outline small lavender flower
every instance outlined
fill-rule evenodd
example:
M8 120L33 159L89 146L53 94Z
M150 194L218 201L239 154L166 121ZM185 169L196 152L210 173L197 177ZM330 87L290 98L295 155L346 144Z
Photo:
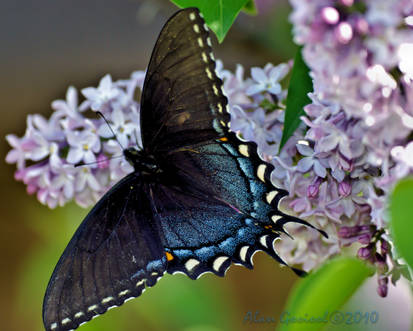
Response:
M84 131L80 132L67 132L67 140L70 147L69 152L67 157L67 161L72 164L76 164L83 161L87 164L91 164L95 162L97 157L94 155L100 151L100 141L97 135L91 131Z
M65 201L71 200L74 196L75 192L73 182L74 182L77 171L72 165L65 164L59 159L59 164L54 166L51 170L55 174L51 181L50 186L54 188L58 194L59 205L63 205Z
M315 174L321 178L325 178L327 174L326 167L329 165L326 165L326 160L319 157L314 152L312 148L306 144L302 143L298 143L296 146L299 153L305 157L300 159L297 165L297 170L304 173L308 172L309 170L313 168Z
M291 0L293 11L290 17L294 27L295 40L303 46L303 55L311 70L315 91L310 95L312 103L305 107L306 117L302 118L308 128L304 138L314 150L299 158L296 170L307 171L310 178L320 178L320 173L316 174L314 168L309 167L311 158L320 162L327 159L328 163L325 167L328 180L319 186L320 190L317 195L317 186L310 182L308 192L315 205L307 212L300 215L310 217L316 214L327 214L327 210L322 211L320 206L330 206L336 211L335 220L340 225L338 234L342 245L349 245L356 242L367 245L359 249L359 255L374 263L380 276L388 277L388 266L385 258L392 260L381 232L388 227L387 204L389 195L397 180L413 173L410 151L412 146L410 139L413 127L412 104L413 38L410 25L405 23L406 17L412 14L412 1L332 1L328 0L304 1ZM387 285L380 283L378 293L383 296L387 295ZM364 224L352 234L348 230L355 224ZM384 241L384 252L378 252L378 242ZM320 195L329 202L320 201ZM297 195L296 200L301 201L302 197ZM393 267L396 271L398 266L393 262Z
M128 142L129 142L129 138L136 129L137 131L137 124L131 122L126 119L121 109L117 107L112 113L109 123L110 127L105 123L100 126L98 130L98 135L104 138L110 138L114 136L110 128L113 130L119 142L122 146L127 146Z
M270 66L269 70L262 69L254 66L251 70L251 74L253 79L253 84L246 89L245 93L250 96L264 92L267 92L276 96L280 96L282 91L281 85L279 83L287 74L289 72L289 68L287 64L281 64L274 67Z
M99 110L103 110L105 105L110 101L118 97L122 93L120 89L115 86L116 85L112 83L112 79L110 75L105 75L102 79L99 84L98 88L93 88L91 87L82 89L82 93L87 99L89 105L90 103L90 108L95 111Z
M92 170L88 167L82 167L79 172L78 172L75 180L74 187L76 192L80 192L84 191L87 187L94 191L98 191L101 190L101 187L95 176L92 172Z
M387 296L388 289L387 284L387 282L379 281L379 286L377 288L377 294L384 298ZM389 278L384 278L387 279Z
M26 153L30 151L32 147L32 143L24 138L19 139L18 137L13 134L6 135L6 139L13 149L9 151L6 157L6 163L16 163L18 169L24 168L25 164L26 157Z

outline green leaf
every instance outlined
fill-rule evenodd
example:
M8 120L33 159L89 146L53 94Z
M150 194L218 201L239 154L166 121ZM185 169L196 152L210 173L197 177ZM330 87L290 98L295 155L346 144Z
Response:
M413 267L413 247L412 243L413 233L413 178L408 178L400 181L396 186L390 199L390 205L391 227L395 245L398 251L412 269Z
M285 114L284 126L283 133L280 145L280 152L282 148L298 127L301 122L300 116L304 115L303 107L312 101L308 96L308 93L313 91L313 87L311 78L309 74L310 69L308 67L305 63L302 57L302 47L296 53L289 86L288 90Z
M254 0L249 0L245 5L242 10L244 12L250 15L257 15L257 9Z
M167 320L169 328L166 325L158 330L170 329L171 330L179 330L187 327L199 325L212 326L221 330L228 330L238 317L234 312L234 308L231 304L231 298L229 294L225 295L226 288L218 286L213 277L202 277L195 282L182 275L165 275L160 282L141 297L137 304L141 309L142 313L153 319L159 316L168 316ZM217 291L210 291L213 287Z
M297 286L293 289L283 313L280 317L280 323L277 330L284 331L306 330L307 331L323 329L328 323L334 323L334 319L343 317L336 313L364 281L368 276L372 274L372 269L362 261L354 258L338 258L328 262L315 272L298 282ZM298 319L301 318L301 322L294 322L293 319Z
M216 35L220 43L223 41L227 33L240 11L246 6L247 2L253 0L170 0L175 4L181 8L196 7L200 10L204 17L206 23Z

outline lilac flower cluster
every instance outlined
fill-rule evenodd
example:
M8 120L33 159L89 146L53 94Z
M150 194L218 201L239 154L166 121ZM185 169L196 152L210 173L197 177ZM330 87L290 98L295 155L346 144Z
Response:
M145 72L133 72L130 79L113 82L110 75L103 76L98 88L86 88L81 91L85 99L79 106L77 90L73 87L69 87L66 96L66 100L57 100L52 103L53 113L51 117L47 119L40 115L29 115L27 119L27 127L24 136L20 138L12 134L5 136L12 148L6 157L7 163L16 163L17 167L15 178L24 182L27 186L27 193L32 194L36 193L40 202L52 208L63 205L73 199L80 205L86 207L94 203L117 181L133 170L129 163L123 158L121 144L123 148L140 143L139 110L140 104L133 98L136 89L142 89ZM107 124L100 117L96 116L95 111L100 111L107 119L119 141L115 140ZM88 166L74 167L83 163Z
M325 220L319 219L327 217L329 222L336 225L339 243L342 247L356 241L363 245L358 252L359 257L369 260L378 267L378 294L386 296L388 277L399 272L395 252L391 252L389 243L387 206L389 194L398 180L413 172L413 145L410 141L413 125L413 0L329 0L303 1L291 0L293 11L291 17L296 42L303 45L303 55L310 68L314 84L314 91L311 95L312 103L304 108L307 116L303 119L308 128L303 137L305 148L297 146L297 152L303 156L292 173L301 172L308 175L307 192L296 190L291 180L283 183L291 188L290 205L303 217L314 217L321 204L327 208L313 220L322 226Z

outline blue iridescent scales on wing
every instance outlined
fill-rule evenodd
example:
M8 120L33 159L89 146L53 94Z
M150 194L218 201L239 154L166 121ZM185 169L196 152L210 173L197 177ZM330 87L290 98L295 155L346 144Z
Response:
M279 200L288 193L272 185L270 177L274 168L259 157L255 143L244 141L229 129L229 115L227 111L227 99L222 91L222 83L215 73L215 65L208 31L198 9L191 8L180 11L168 21L159 36L152 54L144 84L141 102L141 125L143 149L128 148L123 154L136 170L116 184L93 208L75 233L56 266L46 292L43 308L43 317L46 330L70 330L115 306L119 306L129 299L139 296L146 288L154 285L163 274L181 272L193 279L208 271L223 277L232 262L252 269L252 255L259 250L265 251L280 263L284 263L275 252L273 244L283 231L283 225L288 222L308 223L283 213L278 208Z

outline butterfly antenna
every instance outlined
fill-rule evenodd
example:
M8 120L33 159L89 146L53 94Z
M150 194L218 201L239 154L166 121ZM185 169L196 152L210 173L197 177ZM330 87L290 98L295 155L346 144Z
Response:
M115 139L118 143L122 150L124 150L125 149L120 142L117 137L111 126L107 120L104 116L100 111L97 111L97 114L102 117L106 124L107 124Z
M81 162L74 165L75 169L76 168L80 166L84 166L89 165L102 163L112 159L124 157L124 155L117 155L119 156L114 156L104 160L101 160L93 162L87 163Z

